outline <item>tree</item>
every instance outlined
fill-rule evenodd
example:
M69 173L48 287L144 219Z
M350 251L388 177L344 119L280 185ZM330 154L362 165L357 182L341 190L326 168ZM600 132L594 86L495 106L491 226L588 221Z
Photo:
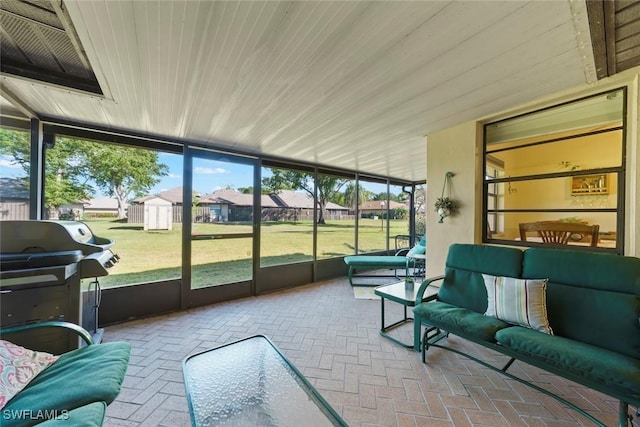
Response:
M313 198L314 196L314 180L312 175L304 172L271 168L272 176L263 178L262 183L263 187L271 193L281 190L303 190ZM316 183L318 191L318 206L320 211L317 224L325 224L327 206L329 202L335 202L338 196L342 196L339 189L350 180L341 177L326 175L319 175Z
M132 194L142 195L158 182L160 176L168 174L168 167L158 162L158 153L148 150L97 143L68 138L57 138L54 147L45 150L45 203L50 219L57 219L60 206L89 199L94 193L92 182L118 200L118 217L123 219L125 215L124 204ZM28 177L30 173L30 142L29 133L0 129L0 154L11 157L13 161L20 165ZM27 184L29 178L24 178Z
M150 150L137 148L84 142L90 146L87 155L89 171L91 177L99 187L109 195L115 197L118 203L118 218L125 218L125 202L133 195L138 196L143 195L159 182L159 177L168 175L168 167L158 161L158 153Z
M75 203L81 200L85 200L91 197L93 190L88 181L86 158L87 147L79 141L71 140L65 144L56 144L55 148L46 150L45 177L45 196L44 205L47 210L49 219L57 219L59 206ZM30 161L30 138L29 133L0 129L0 154L11 157L13 161L21 166L26 175L23 179L28 187L31 166Z
M361 204L371 199L373 194L371 191L367 190L361 185L357 186L355 182L350 182L345 186L344 195L344 201L345 205L355 212L359 204Z

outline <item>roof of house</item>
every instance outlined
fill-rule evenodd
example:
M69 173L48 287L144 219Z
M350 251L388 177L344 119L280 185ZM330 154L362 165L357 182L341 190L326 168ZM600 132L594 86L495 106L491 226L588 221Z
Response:
M16 178L9 178L5 177L0 179L0 200L29 200L29 190L25 182L20 179Z
M313 209L313 198L308 193L291 190L280 190L269 195L277 202L278 206L294 208ZM348 209L332 202L327 203L327 209L336 210L344 210Z
M134 199L134 203L141 204L150 199L157 197L159 197L175 204L181 205L183 200L182 201L183 193L183 187L179 186L168 190L162 191L157 194L148 195L144 196ZM194 191L192 193L194 197L198 198L201 197L201 193Z

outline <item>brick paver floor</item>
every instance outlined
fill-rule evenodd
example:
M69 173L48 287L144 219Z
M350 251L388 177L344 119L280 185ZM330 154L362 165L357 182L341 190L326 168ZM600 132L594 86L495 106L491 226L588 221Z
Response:
M559 426L593 425L583 417L546 396L454 353L435 348L429 350L426 364L421 363L419 353L406 349L379 335L380 319L380 300L355 299L346 279L339 279L257 297L252 297L146 319L137 320L106 327L104 341L129 341L132 345L131 360L120 396L108 408L105 426L189 426L190 422L183 381L181 362L188 355L256 334L268 336L310 381L350 426ZM562 395L611 426L617 425L617 402L613 399L517 361L510 370ZM449 345L500 366L506 362L506 357L451 335ZM386 312L388 321L402 314L400 305L387 301ZM403 340L412 341L412 324L395 331Z

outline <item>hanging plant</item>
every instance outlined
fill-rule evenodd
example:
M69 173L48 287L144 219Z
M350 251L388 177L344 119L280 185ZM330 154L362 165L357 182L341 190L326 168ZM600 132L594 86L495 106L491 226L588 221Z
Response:
M439 216L439 223L443 223L444 218L448 216L453 214L457 208L457 204L454 200L450 198L450 186L447 185L449 180L454 174L450 172L446 172L441 197L436 199L435 205L435 209ZM445 191L447 191L447 197L445 197Z
M436 211L440 209L443 209L451 211L455 210L457 207L456 203L451 199L448 197L441 197L443 198L438 198L435 203L435 205Z

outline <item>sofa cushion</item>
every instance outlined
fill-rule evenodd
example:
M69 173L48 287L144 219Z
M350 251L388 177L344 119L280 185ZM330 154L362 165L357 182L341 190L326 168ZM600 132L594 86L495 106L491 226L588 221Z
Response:
M96 401L103 401L108 404L112 402L120 392L120 388L125 376L130 354L130 344L123 342L108 343L91 345L65 353L53 364L38 376L6 405L5 410L25 410L33 412L49 410L72 410ZM14 425L30 425L18 423Z
M640 360L632 358L604 349L558 336L552 336L519 326L500 330L496 334L497 341L502 345L523 355L539 361L546 366L550 366L584 380L615 387L625 388L629 394L639 395L640 391Z
M414 307L413 311L415 315L421 318L422 322L437 327L441 328L451 333L468 338L472 336L474 340L478 339L486 341L494 342L496 332L503 328L510 327L511 325L501 320L478 313L464 308L438 301L422 303Z
M622 256L614 254L561 249L531 248L524 252L523 278L549 277L547 288L547 308L549 321L555 334L617 352L640 360L640 258Z
M461 244L452 244L449 249L445 269L445 276L440 285L438 299L444 302L469 309L479 313L484 313L487 308L487 295L482 273L498 276L520 277L522 264L522 251L518 249L485 245Z
M549 334L553 334L547 318L546 299L546 279L535 280L531 279L521 279L501 276L483 275L488 297L488 304L485 315L497 318L506 322L530 328Z
M0 409L2 409L11 398L24 388L41 372L58 359L58 357L48 353L30 350L5 340L0 340Z

